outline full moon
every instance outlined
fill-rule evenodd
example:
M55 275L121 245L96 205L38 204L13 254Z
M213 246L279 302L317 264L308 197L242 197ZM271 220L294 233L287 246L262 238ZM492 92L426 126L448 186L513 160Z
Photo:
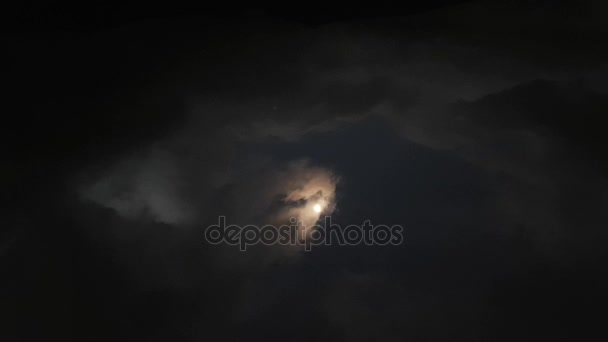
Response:
M317 213L320 213L322 210L322 208L320 204L316 204L313 206L313 210Z

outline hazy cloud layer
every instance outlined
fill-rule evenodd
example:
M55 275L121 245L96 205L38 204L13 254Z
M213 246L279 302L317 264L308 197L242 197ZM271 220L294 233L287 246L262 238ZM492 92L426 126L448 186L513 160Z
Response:
M99 339L196 340L232 334L243 341L253 335L269 340L301 339L354 340L536 340L576 336L600 325L590 312L604 303L608 194L605 127L601 121L608 106L604 6L600 1L566 2L510 2L495 4L474 1L403 16L367 17L318 25L280 19L256 12L220 24L188 18L107 28L91 33L58 34L21 47L15 85L40 96L17 99L25 115L2 136L20 151L9 155L2 172L7 226L0 247L9 275L9 298L50 298L41 317L74 303L56 316L55 330L76 326L79 338L100 330ZM310 206L321 202L338 224L360 224L365 220L406 226L405 246L383 248L322 246L308 254L299 249L263 245L243 254L232 246L211 246L203 241L203 230L221 215L236 224L284 224L293 216L310 226L320 218ZM69 85L55 87L60 78ZM15 300L6 307L21 307Z

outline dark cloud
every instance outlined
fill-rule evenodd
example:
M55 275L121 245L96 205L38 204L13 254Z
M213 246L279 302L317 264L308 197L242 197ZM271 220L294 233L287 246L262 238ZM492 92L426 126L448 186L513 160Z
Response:
M4 228L0 236L0 258L6 281L2 289L9 339L43 340L51 336L93 340L194 340L215 338L247 340L497 340L580 339L601 331L601 316L594 312L605 304L605 250L608 196L603 115L607 107L604 5L599 2L438 2L404 10L328 12L317 16L284 14L279 9L197 12L172 11L154 16L127 8L106 18L104 9L84 24L73 11L23 29L17 25L9 37L11 70L6 76L15 94L9 97L2 137L9 149L1 171ZM338 224L385 223L406 226L404 246L320 246L309 252L265 246L243 253L229 246L212 246L203 241L204 228L225 214L233 223L282 223L294 215L311 224L319 217L305 208L321 197ZM34 6L30 14L47 18L47 11Z

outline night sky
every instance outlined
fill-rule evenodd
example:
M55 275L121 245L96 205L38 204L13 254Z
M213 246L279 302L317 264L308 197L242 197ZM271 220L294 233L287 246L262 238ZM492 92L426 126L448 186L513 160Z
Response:
M236 3L217 6L94 1L81 3L27 1L6 6L2 14L5 67L1 132L0 305L0 341L549 341L604 340L608 315L608 140L604 118L608 112L608 5L603 1L435 1L347 4L340 6L309 2L244 7ZM254 246L243 253L233 246L210 244L204 230L224 215L233 224L280 224L293 212L313 224L319 218L305 209L320 197L322 192L325 213L341 226L370 222L404 227L402 245L314 246L311 251L285 246Z

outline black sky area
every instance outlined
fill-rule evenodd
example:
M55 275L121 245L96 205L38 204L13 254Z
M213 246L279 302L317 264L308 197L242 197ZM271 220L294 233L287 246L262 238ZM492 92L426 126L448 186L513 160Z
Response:
M226 3L212 5L176 3L27 1L5 5L1 20L5 62L1 133L3 152L0 173L3 206L0 227L0 341L566 341L606 339L608 275L608 141L604 119L608 111L608 5L602 1L434 1L350 4L300 2L277 5ZM236 224L275 224L288 212L299 212L316 198L306 190L325 190L332 221L343 226L371 223L404 226L402 245L314 246L311 251L275 246L255 246L244 253L229 245L213 245L205 240L204 230L221 216Z

